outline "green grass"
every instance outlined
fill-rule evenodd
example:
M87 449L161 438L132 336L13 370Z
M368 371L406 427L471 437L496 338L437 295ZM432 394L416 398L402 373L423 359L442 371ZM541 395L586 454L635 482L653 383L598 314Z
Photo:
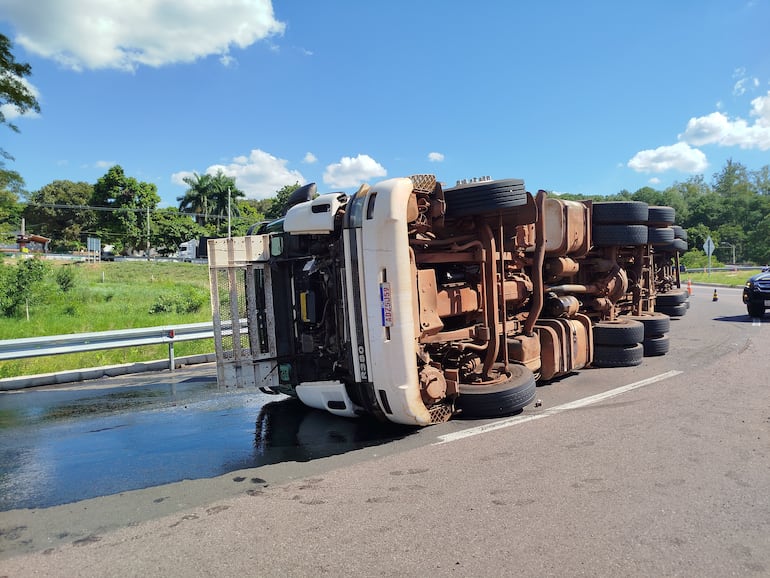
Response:
M52 268L75 267L75 287L65 293L52 281L43 293L44 299L29 304L29 321L24 314L16 318L0 318L0 339L7 339L193 323L211 320L209 293L208 268L200 264L142 261L96 263L52 263ZM168 357L168 347L164 345L152 346L0 362L0 377L8 377L52 372L78 368L162 359ZM175 356L214 352L212 339L175 343Z
M681 273L680 278L683 286L690 280L694 283L710 283L734 287L743 287L748 279L752 276L760 272L759 268L755 270L721 271L712 271L711 273L695 272L691 272Z

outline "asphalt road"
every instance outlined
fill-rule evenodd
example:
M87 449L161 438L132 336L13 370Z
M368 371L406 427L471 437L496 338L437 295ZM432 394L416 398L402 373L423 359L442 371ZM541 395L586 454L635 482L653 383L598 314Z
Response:
M158 576L233 574L268 576L347 575L420 576L424 575L683 576L770 575L770 400L768 320L753 320L746 315L737 290L719 289L719 300L713 301L713 288L696 287L687 316L672 322L670 353L635 368L588 370L537 390L543 405L506 420L475 422L459 420L407 433L389 441L304 461L277 461L204 479L188 480L41 509L18 509L0 513L0 576L55 575L80 576L129 575ZM306 426L304 435L311 439L329 429Z

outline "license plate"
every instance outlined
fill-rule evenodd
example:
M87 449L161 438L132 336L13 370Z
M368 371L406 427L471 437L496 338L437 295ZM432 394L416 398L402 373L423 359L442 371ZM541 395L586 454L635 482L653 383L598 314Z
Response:
M770 307L770 300L765 300L764 304L766 308L767 307Z
M393 325L392 296L390 283L385 282L380 284L380 298L381 302L382 324L385 327L390 327Z

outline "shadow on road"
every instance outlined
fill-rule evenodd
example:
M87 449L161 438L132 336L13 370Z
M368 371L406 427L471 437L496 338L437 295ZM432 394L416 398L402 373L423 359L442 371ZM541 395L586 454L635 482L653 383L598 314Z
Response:
M758 318L752 317L745 314L742 315L714 317L714 321L718 321L744 323L754 324L757 323L768 323L768 317Z
M318 410L309 408L293 398L265 404L257 417L254 442L257 464L262 465L290 461L305 461L342 454L350 451L382 444L405 437L414 432L415 428L377 421L372 418L362 417L357 419L343 418Z

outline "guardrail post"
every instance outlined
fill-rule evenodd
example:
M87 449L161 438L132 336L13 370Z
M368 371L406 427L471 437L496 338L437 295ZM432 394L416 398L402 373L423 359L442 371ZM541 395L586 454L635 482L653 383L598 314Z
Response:
M174 331L173 329L169 331L169 338L172 340L168 342L169 358L169 369L171 372L175 371L174 348L174 344L173 340L174 336Z

